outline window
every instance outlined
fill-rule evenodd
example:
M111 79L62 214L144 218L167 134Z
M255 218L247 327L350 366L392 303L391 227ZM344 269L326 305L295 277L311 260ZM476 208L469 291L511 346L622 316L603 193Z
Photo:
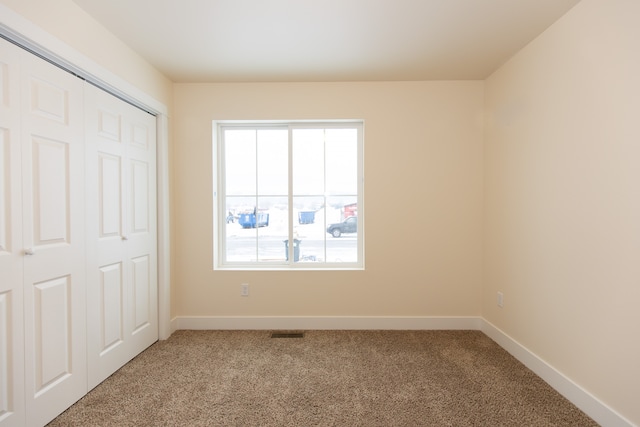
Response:
M364 265L363 252L363 122L339 122L325 123L275 122L214 122L214 269L362 269Z

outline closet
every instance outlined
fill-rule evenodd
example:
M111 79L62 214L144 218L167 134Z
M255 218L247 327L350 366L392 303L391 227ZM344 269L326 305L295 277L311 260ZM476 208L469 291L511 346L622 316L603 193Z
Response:
M42 426L66 409L101 381L157 339L157 281L155 151L155 117L112 96L42 59L0 38L0 426Z

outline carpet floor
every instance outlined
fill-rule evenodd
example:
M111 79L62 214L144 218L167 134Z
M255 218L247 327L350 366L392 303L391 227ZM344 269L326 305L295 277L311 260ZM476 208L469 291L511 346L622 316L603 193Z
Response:
M270 331L184 331L176 331L168 340L157 342L115 373L49 424L49 426L465 426L597 426L597 424L480 331L306 331L303 338L271 338Z

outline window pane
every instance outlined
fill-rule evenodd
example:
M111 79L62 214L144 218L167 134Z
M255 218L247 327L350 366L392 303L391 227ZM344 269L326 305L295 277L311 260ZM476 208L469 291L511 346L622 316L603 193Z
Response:
M293 167L293 195L324 195L324 129L293 129L292 149Z
M226 185L225 193L228 195L256 195L256 130L225 130L224 135L224 144L225 174L224 181Z
M288 233L288 206L286 197L263 197L259 198L227 197L226 243L226 262L281 262L285 260L286 254L284 241Z
M294 228L294 239L298 240L299 252L299 262L323 262L325 257L325 246L326 234L324 201L324 197L294 197L294 219L295 223Z
M286 197L262 197L258 199L258 211L264 221L268 221L265 226L257 228L258 238L258 260L261 262L283 262L286 257L285 243L288 233L288 206Z
M334 197L327 200L327 227L326 262L358 262L357 206L357 197Z
M259 195L286 195L288 192L288 129L263 129L258 131L257 138L257 169L258 177L257 186Z
M225 240L226 262L248 262L256 259L257 247L257 235L253 229L252 224L256 222L252 217L254 208L256 201L256 197L227 197L225 206L226 218Z
M357 133L356 129L326 129L326 184L327 194L340 195L357 195L357 164L358 152Z

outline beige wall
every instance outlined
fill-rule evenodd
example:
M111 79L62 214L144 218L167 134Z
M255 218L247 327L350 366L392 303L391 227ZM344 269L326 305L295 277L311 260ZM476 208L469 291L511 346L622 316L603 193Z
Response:
M640 2L631 0L584 0L486 80L485 227L485 270L483 300L483 316L551 365L635 423L640 424L640 174ZM504 292L504 309L496 306L496 292Z
M182 316L480 316L483 106L483 82L423 82L419 83L314 83L264 84L175 84L174 157L174 238L173 293L174 315ZM365 241L366 271L261 272L212 271L212 119L365 119L365 190L366 228ZM251 297L240 297L240 282L251 285Z
M58 39L127 82L133 85L163 104L170 108L172 102L171 98L172 88L171 81L166 78L130 48L99 24L71 0L0 0L1 3Z

